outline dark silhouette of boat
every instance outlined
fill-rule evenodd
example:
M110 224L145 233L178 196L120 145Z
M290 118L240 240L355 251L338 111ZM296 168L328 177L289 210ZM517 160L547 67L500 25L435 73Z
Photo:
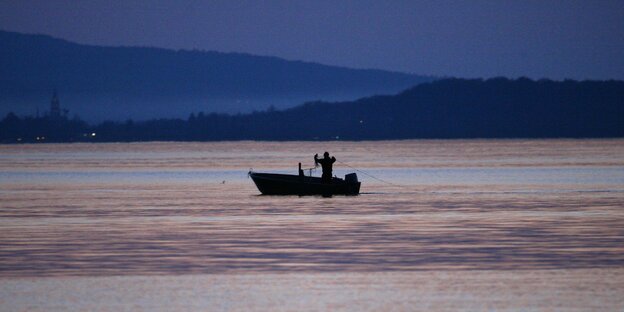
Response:
M361 182L358 181L356 173L347 174L344 179L333 177L330 183L322 183L321 178L317 177L303 175L303 171L300 170L300 174L296 175L250 172L248 174L252 179L261 193L264 195L321 195L325 196L338 195L358 195L359 193Z

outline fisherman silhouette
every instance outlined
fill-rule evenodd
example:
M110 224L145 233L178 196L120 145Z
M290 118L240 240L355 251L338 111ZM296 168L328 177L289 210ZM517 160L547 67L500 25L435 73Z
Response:
M315 165L321 164L322 168L322 183L331 183L332 175L332 168L333 164L336 160L336 158L334 157L329 158L329 153L325 152L323 158L319 159L317 154L314 155Z

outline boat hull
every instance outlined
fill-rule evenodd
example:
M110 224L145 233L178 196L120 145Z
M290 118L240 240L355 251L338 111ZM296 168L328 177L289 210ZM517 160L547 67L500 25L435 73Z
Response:
M361 183L356 181L347 181L337 178L333 178L331 183L322 183L320 178L314 177L280 174L250 172L249 175L252 179L261 193L265 195L322 195L326 196L337 195L358 195Z

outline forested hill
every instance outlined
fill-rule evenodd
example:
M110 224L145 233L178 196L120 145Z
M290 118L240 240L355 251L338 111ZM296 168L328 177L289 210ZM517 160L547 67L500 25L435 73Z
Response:
M14 142L17 135L30 140L36 135L42 135L47 131L48 141L80 141L205 140L358 140L434 138L593 138L624 137L624 81L567 81L559 82L546 80L534 81L527 79L510 80L503 78L484 80L448 79L422 84L394 96L376 96L349 102L314 102L283 111L275 110L235 115L194 113L187 119L165 119L142 122L127 121L122 123L108 122L93 126L82 125L77 121L66 121L68 125L73 122L74 130L68 131L65 137L51 135L53 130L40 129L38 134L33 132L38 122L34 119L21 119L11 116L0 123L3 142ZM82 133L98 133L84 139L77 135L79 127L85 127Z
M535 81L524 78L514 80L496 78L487 80L448 79L419 85L394 96L379 96L361 99L353 102L331 103L310 103L282 113L275 113L285 121L274 124L285 126L283 130L266 131L291 133L294 137L309 138L315 137L328 138L338 136L344 139L457 138L511 138L536 137L624 137L624 81L574 81L568 80L561 82L546 80Z
M430 77L377 70L361 70L245 54L204 51L173 50L143 47L107 47L82 45L43 35L32 35L0 31L0 114L4 115L10 111L20 114L34 114L37 108L46 109L54 88L58 90L62 106L90 121L99 121L109 118L120 120L131 119L186 117L192 111L202 111L235 113L263 110L272 105L278 108L292 107L308 100L349 100L376 94L392 94L421 82L432 81Z

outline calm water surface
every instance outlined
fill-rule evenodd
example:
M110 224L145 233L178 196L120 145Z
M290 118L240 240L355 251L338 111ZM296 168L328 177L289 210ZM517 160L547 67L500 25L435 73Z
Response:
M0 145L0 306L12 310L133 310L178 309L247 310L251 309L444 310L624 309L624 140L450 140L446 141L153 143L91 144ZM362 194L356 197L261 196L247 175L248 170L297 173L297 162L312 166L312 155L327 150L336 156L335 174L340 176L358 169Z

